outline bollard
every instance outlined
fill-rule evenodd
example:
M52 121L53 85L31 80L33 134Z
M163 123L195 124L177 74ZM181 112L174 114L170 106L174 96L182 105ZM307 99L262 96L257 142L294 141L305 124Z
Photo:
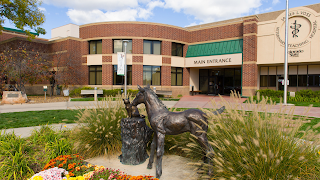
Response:
M94 101L95 101L99 100L97 98L97 87L95 87L94 90Z
M194 86L192 86L192 97L194 94Z

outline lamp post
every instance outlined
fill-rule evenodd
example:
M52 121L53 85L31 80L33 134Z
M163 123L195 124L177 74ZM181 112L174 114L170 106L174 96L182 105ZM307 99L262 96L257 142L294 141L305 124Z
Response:
M288 71L288 19L289 3L288 1L290 0L286 0L286 13L285 30L285 55L284 72L284 105L287 105L287 93Z
M125 94L125 99L127 96L127 70L126 57L126 53L127 43L130 41L126 40L123 40L123 42L125 47L125 51L124 54L125 52L124 67L124 78L125 90L124 88Z

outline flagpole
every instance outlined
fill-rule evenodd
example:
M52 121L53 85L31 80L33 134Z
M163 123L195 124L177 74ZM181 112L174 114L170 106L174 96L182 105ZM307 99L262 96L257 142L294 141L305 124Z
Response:
M130 41L126 40L123 40L123 41L125 48L124 55L125 53L124 64L124 78L125 90L124 88L125 94L125 98L127 98L127 70L126 57L126 53L127 43Z
M288 18L289 4L289 0L286 0L286 13L285 30L285 55L284 72L284 103L282 104L287 105L287 93L288 71Z

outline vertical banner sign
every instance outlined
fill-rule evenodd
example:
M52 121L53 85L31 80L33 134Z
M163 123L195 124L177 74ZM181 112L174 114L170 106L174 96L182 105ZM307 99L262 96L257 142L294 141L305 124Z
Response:
M125 62L124 64L125 58L125 53L123 52L117 52L118 63L117 68L117 75L124 76L124 66Z

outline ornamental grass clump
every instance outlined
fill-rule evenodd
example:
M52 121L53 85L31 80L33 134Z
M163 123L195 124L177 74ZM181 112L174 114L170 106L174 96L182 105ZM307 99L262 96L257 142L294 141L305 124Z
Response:
M115 98L117 100L112 102L113 98L108 96L104 101L97 102L96 108L90 109L86 108L78 114L79 121L78 122L78 126L73 133L73 136L76 141L75 145L76 149L82 156L89 157L93 157L101 155L108 155L120 152L122 147L121 138L121 132L120 123L121 119L127 117L127 113L125 109L124 104L120 95Z
M209 122L209 130L207 134L211 145L214 149L213 156L210 156L211 161L209 164L205 164L201 161L192 164L198 166L202 179L302 179L318 179L320 176L320 157L318 153L319 149L319 135L309 129L305 131L300 131L299 129L303 123L307 122L306 117L299 117L293 116L293 108L289 109L283 106L278 109L272 109L272 105L267 104L268 99L263 99L257 103L252 101L245 104L240 103L240 96L232 93L231 96L236 103L226 102L222 97L219 106L226 106L225 113L216 115L207 110L202 110L207 113ZM201 149L196 142L190 142L187 146L182 148L189 154L201 154ZM208 176L209 168L212 172ZM249 108L251 111L244 111ZM214 107L217 107L214 101Z

